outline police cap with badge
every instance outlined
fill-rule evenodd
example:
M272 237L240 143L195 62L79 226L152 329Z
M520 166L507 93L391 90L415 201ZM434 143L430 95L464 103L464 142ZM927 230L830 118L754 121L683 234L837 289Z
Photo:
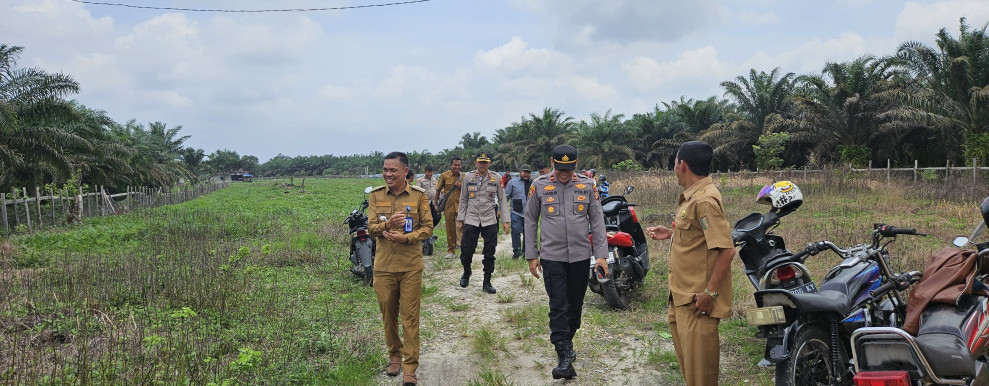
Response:
M577 162L577 149L571 145L563 144L554 147L552 151L552 157L554 165L554 169L561 170L574 170Z

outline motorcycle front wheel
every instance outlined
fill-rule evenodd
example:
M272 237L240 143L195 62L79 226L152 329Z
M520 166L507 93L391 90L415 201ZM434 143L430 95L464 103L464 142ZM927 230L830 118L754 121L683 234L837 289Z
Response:
M829 385L836 374L832 366L828 336L821 328L810 326L800 331L795 338L790 357L785 361L777 364L775 373L776 378L774 383L778 386ZM846 355L842 353L841 358L844 364Z

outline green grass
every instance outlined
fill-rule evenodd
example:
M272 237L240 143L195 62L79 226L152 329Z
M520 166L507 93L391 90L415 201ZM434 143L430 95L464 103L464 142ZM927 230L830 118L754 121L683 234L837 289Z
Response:
M86 219L85 224L9 239L16 253L0 261L0 324L6 332L0 340L0 354L11 366L0 374L0 383L244 383L313 383L366 384L376 375L384 358L380 321L374 294L347 271L347 229L339 223L362 199L363 180L307 181L305 189L269 182L236 185L186 203L117 216Z

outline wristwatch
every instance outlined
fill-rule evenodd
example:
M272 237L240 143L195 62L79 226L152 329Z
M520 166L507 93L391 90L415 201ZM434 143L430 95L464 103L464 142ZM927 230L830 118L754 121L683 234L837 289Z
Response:
M713 299L715 300L718 298L719 294L718 292L713 292L705 288L704 291L707 294Z

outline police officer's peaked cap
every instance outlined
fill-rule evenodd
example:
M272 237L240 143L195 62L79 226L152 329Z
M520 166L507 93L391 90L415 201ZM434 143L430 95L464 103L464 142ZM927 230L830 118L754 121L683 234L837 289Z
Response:
M476 156L476 161L487 162L491 162L490 155L486 152L478 152Z
M570 145L562 144L564 145L558 145L553 148L552 155L554 163L554 168L560 170L574 170L576 165L577 157L577 149Z

